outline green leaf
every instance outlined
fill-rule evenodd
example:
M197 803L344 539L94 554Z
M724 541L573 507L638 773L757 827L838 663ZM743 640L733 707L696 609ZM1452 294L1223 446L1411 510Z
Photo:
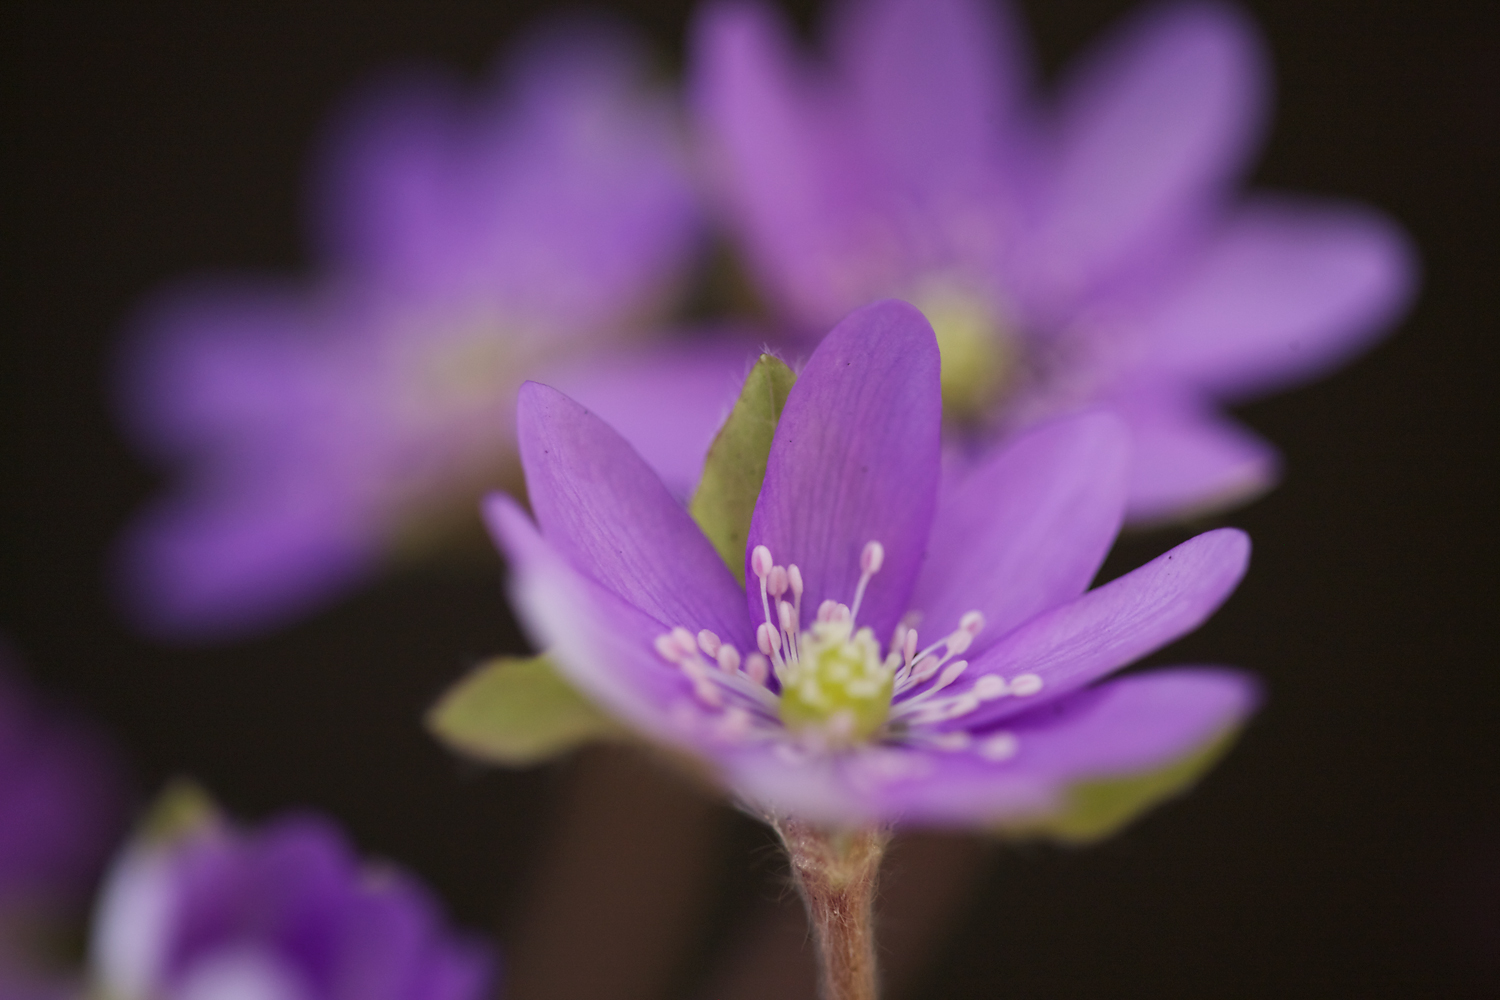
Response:
M426 715L426 726L438 739L456 752L488 762L511 766L530 766L592 741L624 738L625 730L576 691L557 671L546 654L528 659L501 657L485 662L449 689Z
M738 400L708 452L702 477L688 510L738 580L743 586L745 553L750 522L762 484L775 429L796 376L784 362L763 353L747 377Z
M1050 839L1069 844L1081 845L1100 841L1118 832L1152 808L1168 799L1184 794L1230 749L1241 731L1235 727L1162 767L1147 772L1121 777L1081 782L1069 789L1062 807L1054 813L1024 818L996 826L991 832L1008 839Z

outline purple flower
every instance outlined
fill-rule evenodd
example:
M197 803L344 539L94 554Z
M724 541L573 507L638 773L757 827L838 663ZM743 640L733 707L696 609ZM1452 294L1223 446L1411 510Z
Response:
M723 212L763 292L790 322L818 332L859 304L892 295L916 303L932 321L942 348L945 403L970 430L1008 431L1054 415L1106 404L1124 416L1135 438L1127 509L1132 520L1155 520L1245 499L1273 483L1278 459L1269 445L1219 412L1218 406L1325 373L1361 351L1401 312L1411 293L1416 265L1403 233L1382 215L1357 205L1281 195L1237 196L1235 188L1267 118L1267 62L1251 25L1231 6L1196 3L1151 7L1067 74L1055 100L1032 101L1024 46L1008 9L982 0L872 0L840 5L829 27L829 65L811 65L800 56L785 25L764 5L740 2L711 5L698 24L693 85L699 119L711 146Z
M621 437L579 404L542 384L522 388L518 435L536 527L509 497L492 497L486 513L512 568L513 597L528 627L582 691L653 739L704 759L743 800L768 813L845 826L896 821L967 825L1011 821L1050 809L1074 782L1151 770L1236 727L1257 701L1255 685L1244 675L1221 668L1178 668L1094 683L1198 626L1232 591L1247 566L1249 542L1230 528L1202 534L1120 579L1085 593L1122 523L1127 486L1127 434L1110 414L1084 414L1038 427L963 472L940 472L939 351L930 325L908 304L886 301L855 312L824 338L795 383L777 427L750 529L744 590L667 488Z
M42 946L54 932L80 911L123 826L128 795L123 764L111 742L85 721L43 702L27 689L0 647L0 996L8 998L61 996L66 987L52 969L57 959Z
M115 865L98 908L90 958L95 985L113 1000L481 1000L491 977L489 955L479 943L457 937L446 926L436 902L413 878L391 868L363 866L343 836L324 820L293 815L250 832L212 821L168 839L143 838L128 848Z
M683 428L675 439L656 438L658 467L673 480L690 485L721 409L733 398L737 349L714 343L650 354L630 339L670 297L696 247L698 221L672 104L643 86L640 56L629 41L602 29L548 34L518 51L493 91L474 101L435 79L410 80L364 99L336 129L320 187L319 244L322 272L311 285L241 278L194 285L165 294L142 314L123 373L124 406L137 439L166 463L183 469L179 488L146 512L124 543L121 594L143 627L175 637L217 637L276 624L334 596L394 557L421 552L472 513L477 496L505 480L514 463L514 392L528 375L599 387L593 368L631 367L643 377L608 387L600 403L627 418L637 409L625 386L665 400L658 420Z

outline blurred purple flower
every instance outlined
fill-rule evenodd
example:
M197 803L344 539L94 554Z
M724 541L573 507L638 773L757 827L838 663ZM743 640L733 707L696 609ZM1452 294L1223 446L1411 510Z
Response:
M1231 6L1197 3L1151 7L1066 75L1055 102L1032 102L1025 47L1008 8L983 0L872 0L842 4L829 25L830 65L806 63L781 20L765 5L742 2L712 4L699 19L692 96L711 151L725 215L763 292L790 322L818 332L861 303L892 295L916 303L935 325L944 356L943 383L950 416L993 430L1011 430L1050 416L1104 403L1121 412L1136 438L1128 514L1137 521L1172 517L1245 499L1274 483L1278 462L1272 447L1220 413L1217 406L1323 374L1362 351L1400 314L1414 289L1415 258L1401 230L1368 207L1311 199L1236 193L1236 185L1262 132L1268 104L1266 59L1252 26Z
M479 1000L487 995L492 963L484 946L450 932L436 902L413 878L391 868L363 866L343 836L325 821L307 815L282 818L254 831L236 829L214 820L168 838L142 838L118 859L99 903L92 941L91 966L95 985L111 1000Z
M124 410L140 443L184 474L176 490L146 512L124 544L121 594L142 626L165 635L211 638L278 624L350 586L394 553L421 550L450 521L471 517L477 498L514 468L513 419L516 390L526 376L594 386L602 411L631 417L636 393L659 401L640 434L669 424L676 435L650 439L662 472L686 490L736 387L737 349L714 343L652 355L631 345L680 284L697 244L699 225L672 101L645 86L640 52L606 25L555 30L518 49L494 90L473 101L438 79L414 79L365 97L336 129L317 193L321 274L312 284L241 279L194 285L163 296L142 315L123 370ZM603 386L596 371L627 367L639 377Z
M1247 565L1249 540L1231 528L1202 534L1120 579L1085 594L1121 524L1126 499L1127 437L1117 418L1100 412L1061 419L1019 437L961 475L940 476L939 351L931 328L910 305L887 301L857 311L824 338L796 382L778 425L750 531L745 591L660 480L607 424L552 388L530 383L520 393L519 436L528 489L541 534L513 501L498 494L487 503L491 525L512 566L513 597L527 625L581 690L653 738L706 759L743 799L768 813L842 825L899 820L974 825L1021 817L1055 806L1071 783L1157 767L1238 725L1258 700L1254 683L1242 674L1212 667L1160 670L1092 687L1092 683L1197 627L1233 590Z
M128 796L124 765L107 737L81 719L43 702L30 692L0 648L0 996L51 996L49 968L56 956L35 953L56 926L81 909L124 824Z

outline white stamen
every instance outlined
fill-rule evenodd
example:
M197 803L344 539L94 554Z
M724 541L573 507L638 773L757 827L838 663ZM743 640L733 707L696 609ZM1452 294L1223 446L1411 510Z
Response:
M980 756L993 762L1000 762L1014 757L1018 749L1018 740L1012 733L1003 731L985 738L980 742L977 749Z
M995 674L988 674L976 679L972 689L973 693L983 701L991 701L1004 696L1009 692L1005 679Z
M697 650L697 639L686 627L678 626L671 631L671 638L686 656L696 656Z
M796 602L800 605L800 600L804 590L803 580L799 569L797 565L793 564L787 568L788 581Z
M833 621L838 606L837 602L831 599L826 599L820 605L816 617L817 621L826 623Z
M707 656L716 657L722 644L720 638L710 630L704 629L697 634L697 645Z
M1009 692L1022 697L1033 695L1039 692L1043 686L1042 678L1032 673L1017 675L1009 681Z
M788 573L785 567L775 565L768 576L768 589L771 595L778 599L786 592L789 586Z
M764 580L772 570L774 564L768 547L764 545L758 545L752 550L751 559L751 566L753 574L760 579Z
M959 625L959 629L975 636L984 627L985 621L983 614L977 610L972 610L962 616Z
M657 636L654 642L654 646L659 655L668 662L675 663L680 659L681 655L674 638L671 634L665 633Z
M906 634L903 645L903 657L906 667L909 669L913 662L917 647L918 639L918 631L914 628L910 628Z
M872 577L882 566L884 558L884 549L880 542L873 540L868 542L862 551L859 563L861 571L861 576L857 585L849 620L853 621L857 619L857 614L867 587Z
M745 660L745 672L751 681L759 685L764 685L770 675L770 665L765 656L754 652Z
M718 664L726 673L735 673L739 668L741 661L740 654L734 646L725 644L719 647L716 657Z
M763 622L757 628L757 645L761 652L767 656L773 656L780 645L780 633L771 626L769 622Z

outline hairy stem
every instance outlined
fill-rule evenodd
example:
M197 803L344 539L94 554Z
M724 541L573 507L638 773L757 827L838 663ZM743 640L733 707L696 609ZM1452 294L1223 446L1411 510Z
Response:
M876 1000L878 995L873 913L873 898L881 859L890 836L887 830L872 829L850 831L825 829L780 817L772 821L791 858L792 869L818 943L822 1000Z

